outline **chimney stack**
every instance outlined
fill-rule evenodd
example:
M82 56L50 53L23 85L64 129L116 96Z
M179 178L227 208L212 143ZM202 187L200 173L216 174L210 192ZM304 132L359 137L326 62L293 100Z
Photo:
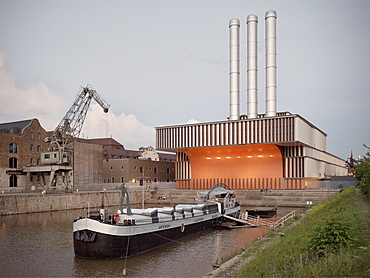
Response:
M258 104L258 99L257 95L258 89L258 77L257 79L258 71L258 48L257 31L258 17L253 14L248 16L246 23L247 23L247 112L248 118L257 118L258 110L257 106Z
M230 20L229 25L230 39L229 48L230 58L229 62L230 68L229 78L230 78L229 84L230 88L229 95L230 93L230 115L229 120L239 120L240 110L239 96L240 94L240 84L239 80L240 74L240 64L239 51L240 47L239 40L239 32L240 24L239 20L234 18Z
M266 49L265 56L265 67L266 73L265 77L266 87L266 116L271 117L276 116L276 90L277 86L276 81L276 28L276 20L277 18L276 11L271 10L266 12L265 17L265 24L266 29L265 34L265 45Z

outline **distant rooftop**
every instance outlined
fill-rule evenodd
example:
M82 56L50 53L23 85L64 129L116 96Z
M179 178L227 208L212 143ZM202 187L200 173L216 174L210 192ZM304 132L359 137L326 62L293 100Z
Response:
M78 138L77 141L79 142L92 144L103 145L103 154L106 159L116 159L133 158L131 159L137 158L138 154L141 151L137 150L126 150L123 145L114 139L112 138L102 138L90 139ZM160 161L175 161L176 159L175 155L174 154L158 152L158 153L160 157Z
M29 126L32 122L35 119L28 119L30 120L25 120L13 122L4 123L0 123L0 133L6 133L19 135L23 134L25 128Z

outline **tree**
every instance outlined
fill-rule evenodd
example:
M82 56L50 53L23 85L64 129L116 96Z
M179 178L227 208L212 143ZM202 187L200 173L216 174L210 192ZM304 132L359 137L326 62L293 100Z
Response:
M370 148L365 145L363 146L367 148L367 152L364 156L363 158L358 160L355 166L355 176L358 180L358 187L361 189L362 193L368 197L370 197Z

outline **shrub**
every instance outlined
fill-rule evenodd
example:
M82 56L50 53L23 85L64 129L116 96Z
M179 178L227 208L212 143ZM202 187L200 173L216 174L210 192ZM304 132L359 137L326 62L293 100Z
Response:
M329 220L321 220L317 225L314 230L314 234L309 241L309 250L313 251L319 256L326 256L330 252L335 252L339 250L341 246L349 247L353 245L353 239L351 235L349 225L345 223L339 219L331 219Z

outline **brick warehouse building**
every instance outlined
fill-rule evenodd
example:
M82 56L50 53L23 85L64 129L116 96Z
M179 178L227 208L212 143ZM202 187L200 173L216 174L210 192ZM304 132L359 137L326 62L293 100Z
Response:
M42 127L37 119L31 119L16 122L0 124L0 188L3 189L20 187L25 188L26 180L26 176L24 175L22 167L26 165L40 165L40 152L48 147L48 145L43 139L47 137L47 133L43 127Z
M104 188L114 188L114 183L122 182L122 176L126 182L133 182L134 177L145 176L144 183L163 182L174 181L174 155L158 153L149 147L138 150L125 150L123 145L111 138L93 139L86 139L78 138L75 142L74 154L72 161L73 171L66 171L57 179L56 186L58 190L63 190L67 185L69 189L90 190L100 190ZM51 135L40 124L37 119L20 121L0 124L0 191L11 191L16 192L42 189L42 185L47 184L50 177L50 172L44 170L40 162L41 152L48 149L49 145L44 139ZM157 161L145 157L145 153L149 152L156 153ZM139 185L140 181L135 180Z

